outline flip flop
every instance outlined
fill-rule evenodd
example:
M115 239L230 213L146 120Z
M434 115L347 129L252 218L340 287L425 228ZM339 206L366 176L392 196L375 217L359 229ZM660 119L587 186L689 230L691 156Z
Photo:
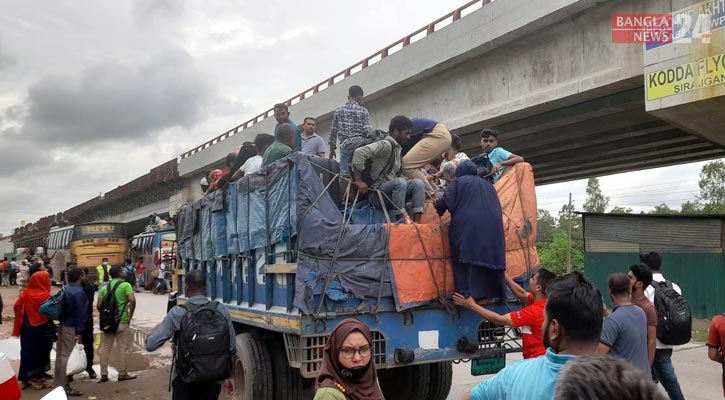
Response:
M31 385L34 390L41 390L52 389L54 386L52 384L44 382L35 382L37 383L32 383Z

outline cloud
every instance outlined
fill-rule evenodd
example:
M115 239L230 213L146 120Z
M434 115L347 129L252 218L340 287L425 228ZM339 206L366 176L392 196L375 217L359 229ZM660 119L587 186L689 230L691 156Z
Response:
M27 115L23 123L22 133L34 142L55 146L90 146L101 142L144 139L153 131L175 126L191 127L205 117L206 107L216 94L214 88L189 54L180 50L167 50L152 57L143 64L136 66L121 62L105 62L85 69L77 76L47 76L30 86L25 103Z
M4 46L2 36L0 36L0 71L5 70L17 64L18 61L16 56L7 51Z
M158 22L164 20L173 20L181 17L186 13L184 1L175 0L134 0L132 13L137 19L137 23L142 24Z

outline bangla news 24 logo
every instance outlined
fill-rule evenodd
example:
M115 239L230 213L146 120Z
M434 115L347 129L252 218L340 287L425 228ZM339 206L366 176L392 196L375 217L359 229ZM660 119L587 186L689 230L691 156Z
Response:
M709 43L712 36L711 29L711 14L702 14L678 13L673 18L673 14L612 14L612 43L643 43L650 44L691 43L692 39L696 39L701 43Z

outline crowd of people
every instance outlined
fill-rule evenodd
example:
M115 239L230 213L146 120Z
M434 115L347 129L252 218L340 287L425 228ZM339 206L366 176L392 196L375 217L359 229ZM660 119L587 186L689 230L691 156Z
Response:
M94 352L94 331L93 308L95 293L99 291L96 307L102 318L108 303L104 303L104 299L112 297L117 313L110 312L120 325L111 332L102 332L100 352L100 382L108 382L109 356L115 340L119 344L119 381L137 378L126 371L126 356L131 350L131 336L129 325L135 309L134 289L125 279L125 271L121 266L107 267L99 265L99 285L89 280L88 269L81 269L70 263L63 275L64 285L60 299L58 316L50 316L41 308L51 300L51 273L43 262L33 262L27 270L27 276L23 276L24 269L20 268L20 295L13 306L15 316L12 335L20 338L20 365L17 378L23 391L30 388L40 390L62 386L68 396L82 396L81 392L72 387L73 375L66 374L68 359L76 343L83 345L86 361L86 373L89 378L96 379L97 375L93 368ZM48 374L51 370L50 357L54 342L56 356L53 375Z
M446 184L456 180L456 169L461 162L468 159L462 148L462 138L450 133L444 124L429 118L410 118L400 115L390 119L387 132L372 128L369 111L363 106L364 92L359 85L349 87L347 101L333 112L327 150L321 136L317 134L317 120L307 116L300 126L290 119L290 113L286 104L276 104L273 109L277 124L273 135L258 134L252 142L245 142L225 158L225 169L212 169L200 181L202 193L208 194L243 176L255 173L265 166L296 152L315 157L339 158L339 173L364 197L370 190L384 192L383 200L376 196L370 196L371 205L392 209L396 216L418 222L421 216L426 198L436 199L441 196ZM491 129L483 129L480 135L481 154L473 158L477 174L492 183L499 179L505 168L523 161L522 157L511 153L498 146L498 133Z

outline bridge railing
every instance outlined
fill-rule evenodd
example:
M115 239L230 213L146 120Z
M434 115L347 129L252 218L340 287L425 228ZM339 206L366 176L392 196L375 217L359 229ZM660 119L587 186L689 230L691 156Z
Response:
M293 105L317 93L374 64L405 47L456 21L467 14L481 8L493 0L473 0L438 19L396 41L382 49L302 92L282 102L289 106ZM210 147L274 115L271 107L262 113L223 133L218 136L183 153L179 156L179 161Z

